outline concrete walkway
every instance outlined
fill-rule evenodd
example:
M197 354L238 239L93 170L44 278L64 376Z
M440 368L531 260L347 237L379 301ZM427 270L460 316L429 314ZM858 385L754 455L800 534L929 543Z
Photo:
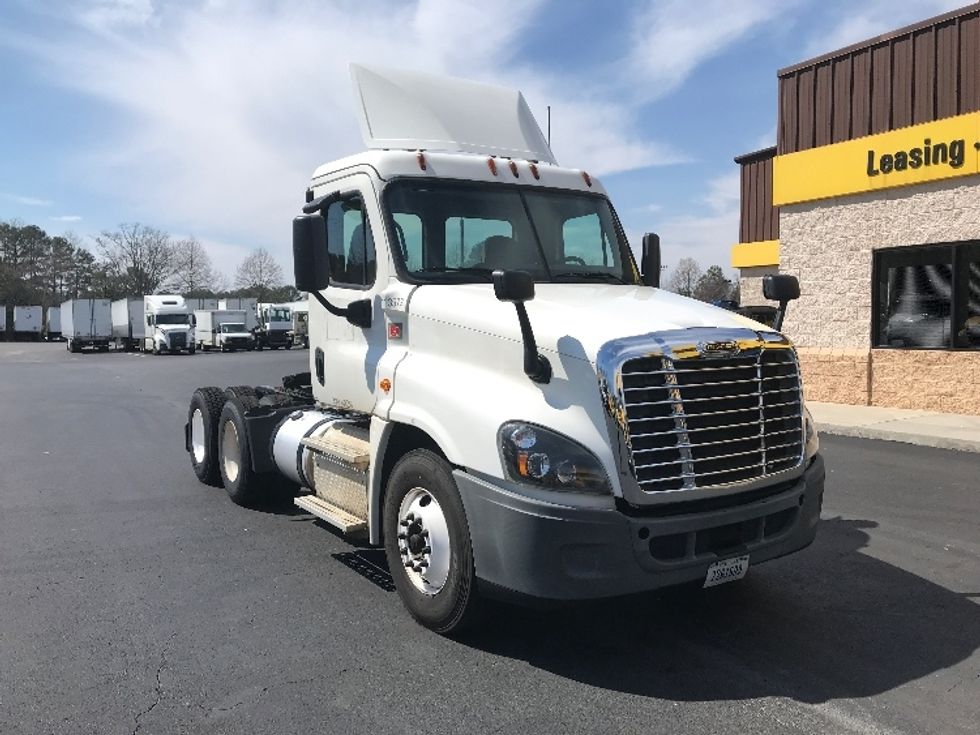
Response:
M936 412L816 402L807 402L819 433L902 442L926 446L980 453L980 416L962 415Z

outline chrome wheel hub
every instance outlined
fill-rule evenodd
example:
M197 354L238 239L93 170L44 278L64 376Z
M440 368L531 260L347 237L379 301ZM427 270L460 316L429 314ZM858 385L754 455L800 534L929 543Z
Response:
M203 415L200 409L194 409L191 420L191 443L194 460L198 465L204 462L206 450L204 435L204 422Z
M236 427L232 421L227 421L224 427L222 447L222 460L225 477L230 482L234 483L238 478L240 470L241 458L241 453L237 431Z
M435 595L443 588L448 578L452 552L447 520L437 500L425 488L417 487L408 492L399 507L397 540L402 564L410 581L420 591L428 595Z

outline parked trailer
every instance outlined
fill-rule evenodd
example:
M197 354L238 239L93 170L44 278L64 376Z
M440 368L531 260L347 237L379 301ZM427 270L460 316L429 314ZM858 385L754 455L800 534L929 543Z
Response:
M188 312L183 297L179 295L144 295L144 336L140 341L141 351L151 351L156 354L166 353L170 354L185 351L190 355L194 354L196 348L192 314Z
M107 299L75 299L64 302L61 307L62 333L66 340L66 347L69 352L78 353L87 346L102 351L107 351L112 337L111 301Z
M369 151L318 167L292 229L295 286L310 294L310 371L284 378L280 387L199 387L190 403L184 437L193 469L202 482L221 485L242 506L268 501L282 475L304 490L294 503L349 536L383 548L396 590L415 620L443 634L477 620L482 601L489 595L566 600L613 597L681 584L711 586L740 580L752 566L804 549L817 534L825 477L816 431L804 401L798 357L790 340L778 332L788 301L799 297L799 282L789 274L765 276L763 294L780 305L774 329L660 288L660 245L655 233L645 235L638 265L601 182L580 170L558 165L520 94L514 91L397 70L354 68ZM463 234L463 222L495 222L473 243ZM398 222L420 222L415 232L447 234L438 238L416 236ZM772 575L803 569L798 560L785 560Z
M218 349L223 352L242 349L251 350L256 346L254 336L245 329L246 311L240 310L199 310L194 312L196 321L195 330L198 347L203 350Z
M42 306L15 306L13 312L14 339L22 341L40 341L43 323L42 314Z
M133 351L139 349L145 335L144 308L144 299L130 297L113 301L111 307L112 334L114 345L117 350Z
M308 323L309 315L309 311L308 300L294 302L289 304L292 322L293 340L294 344L305 348L309 347Z
M59 306L49 306L47 312L45 323L45 339L49 341L55 341L60 340L62 335L61 320L61 310Z
M4 304L0 304L0 341L6 341L7 317L7 306Z
M189 298L185 298L185 303L189 312L192 313L201 310L208 310L213 311L219 309L217 298L209 298L191 297Z

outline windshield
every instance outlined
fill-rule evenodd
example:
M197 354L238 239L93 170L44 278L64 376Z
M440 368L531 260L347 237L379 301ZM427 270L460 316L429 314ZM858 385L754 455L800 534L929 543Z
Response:
M189 314L170 313L172 314L157 314L155 320L157 325L185 325L189 324Z
M290 310L287 308L272 308L268 310L268 319L271 321L290 321Z
M575 192L542 190L506 185L469 185L464 183L405 180L391 183L385 191L385 202L404 268L412 278L431 283L488 282L493 269L516 269L529 271L538 282L601 282L639 284L639 277L625 239L620 234L611 205L605 197Z
M245 327L243 323L225 323L221 325L221 333L241 333L245 332Z

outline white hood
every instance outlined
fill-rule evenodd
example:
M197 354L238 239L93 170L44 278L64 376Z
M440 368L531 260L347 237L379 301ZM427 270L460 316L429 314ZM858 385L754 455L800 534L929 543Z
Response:
M697 327L747 328L762 331L773 331L768 327L730 311L659 289L611 284L536 284L536 297L526 305L529 317L539 349L594 361L600 347L609 340L663 331ZM496 300L492 284L467 284L463 285L424 285L412 293L409 309L410 319L421 318L455 325L505 339L521 341L520 329L514 305Z

